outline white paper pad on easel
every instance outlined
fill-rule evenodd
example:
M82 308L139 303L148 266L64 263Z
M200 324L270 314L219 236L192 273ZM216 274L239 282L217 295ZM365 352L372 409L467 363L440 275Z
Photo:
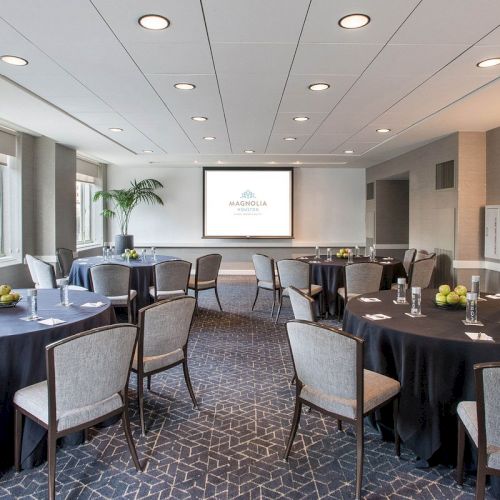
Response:
M364 315L364 319L365 318L376 321L378 320L391 319L391 317L384 314L379 313L377 314L370 314Z
M465 332L466 335L473 340L486 341L493 341L492 337L484 333L480 332Z
M100 302L92 303L85 303L80 306L83 308L96 308L101 307L107 304L104 303L99 301Z
M375 297L362 297L358 299L359 301L368 303L377 302L381 302L381 300Z
M65 323L65 321L60 319L54 318L48 318L37 322L40 324L46 325L48 326L52 326L60 324Z

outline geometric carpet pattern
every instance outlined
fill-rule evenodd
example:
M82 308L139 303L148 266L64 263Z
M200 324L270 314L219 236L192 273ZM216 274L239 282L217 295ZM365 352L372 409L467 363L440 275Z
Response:
M189 368L200 410L193 409L180 366L152 377L152 392L145 391L146 437L141 437L136 402L136 379L132 376L130 386L132 430L140 460L145 463L145 472L137 473L133 465L120 424L91 430L89 443L58 449L56 488L58 498L71 499L101 498L106 499L272 499L349 499L354 497L354 484L356 451L354 434L348 424L339 432L335 421L314 411L304 412L288 463L281 460L293 413L294 387L290 386L292 368L284 324L292 316L288 301L284 306L280 323L276 327L269 317L271 303L270 294L262 292L254 312L250 312L254 291L252 277L225 277L220 279L220 293L224 311L219 313L212 290L200 294L200 310L194 321L189 346ZM440 466L427 469L416 469L414 455L403 446L401 460L395 457L392 443L382 441L378 433L366 425L363 497L369 499L449 499L474 497L474 478L469 476L463 488L456 487L452 469ZM41 499L47 496L47 466L42 466L16 474L12 469L0 476L0 498Z

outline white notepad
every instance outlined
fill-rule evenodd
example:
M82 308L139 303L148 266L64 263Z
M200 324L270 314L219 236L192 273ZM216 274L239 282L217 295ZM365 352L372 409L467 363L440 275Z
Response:
M377 314L368 314L364 315L365 318L376 321L381 320L387 319L391 319L391 317L387 315L379 313Z
M46 325L48 326L52 326L60 324L65 323L65 321L60 319L54 318L48 318L37 322L40 324Z
M381 302L381 300L377 298L373 297L362 297L358 299L360 301L369 303L376 302Z
M106 305L105 303L98 301L100 302L92 303L85 303L80 306L83 308L97 308Z
M465 332L466 335L473 340L484 341L494 341L492 337L484 333L480 332Z

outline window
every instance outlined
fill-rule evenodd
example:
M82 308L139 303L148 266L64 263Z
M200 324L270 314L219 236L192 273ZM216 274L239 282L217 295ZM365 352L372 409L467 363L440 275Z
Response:
M77 181L76 184L76 225L77 245L79 246L93 243L95 241L94 206L92 199L95 191L95 185L89 182Z

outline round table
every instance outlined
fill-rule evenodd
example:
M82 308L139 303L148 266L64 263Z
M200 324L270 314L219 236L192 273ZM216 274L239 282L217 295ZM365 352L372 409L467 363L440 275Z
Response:
M56 289L39 289L38 294L38 313L43 319L56 318L65 322L54 326L47 326L35 321L25 321L21 318L28 317L27 290L18 290L24 298L14 308L0 308L0 450L0 469L5 469L13 464L14 456L14 409L12 403L14 394L17 390L46 379L45 346L68 336L97 327L115 323L114 312L108 299L95 293L84 291L69 291L69 298L72 305L68 307L60 306L60 291ZM45 430L29 419L25 419L22 449L22 464L25 468L35 465L46 458L44 453L45 445ZM92 308L80 307L85 303L93 303L104 302L103 306Z
M90 289L90 268L98 264L106 264L111 263L125 265L131 268L131 288L137 291L136 307L140 308L150 304L150 299L149 288L153 283L153 266L158 263L173 260L178 260L177 257L157 255L154 261L153 257L148 255L145 261L141 258L136 260L130 260L128 263L126 260L116 256L112 259L106 260L101 256L77 259L73 262L69 276L69 283Z
M433 299L437 290L425 289L422 295L422 313L426 317L412 318L405 314L409 312L409 305L397 305L392 302L396 297L396 291L383 291L365 296L379 298L381 302L364 303L357 299L350 300L344 314L344 330L364 339L365 368L397 379L401 384L400 414L398 428L402 441L422 459L433 462L453 463L456 456L457 424L456 407L461 400L475 400L474 363L500 361L500 302L490 299L478 303L479 319L485 326L465 326L462 321L465 317L465 309L445 310L434 305ZM392 415L381 411L377 417L382 431L392 427ZM494 342L471 340L464 332L483 332L494 338ZM391 319L374 321L364 317L364 314L386 313Z
M337 301L338 289L344 286L344 269L347 264L347 259L334 257L329 262L324 255L317 261L314 256L308 256L297 259L311 263L311 275L312 283L317 284L322 286L325 292L325 309L334 317L337 313ZM401 262L396 259L377 257L376 262L380 263L384 266L381 285L381 290L387 290L391 288L392 283L397 282L397 278L402 277L406 277L406 273ZM365 262L370 262L369 257L354 257L354 263Z

